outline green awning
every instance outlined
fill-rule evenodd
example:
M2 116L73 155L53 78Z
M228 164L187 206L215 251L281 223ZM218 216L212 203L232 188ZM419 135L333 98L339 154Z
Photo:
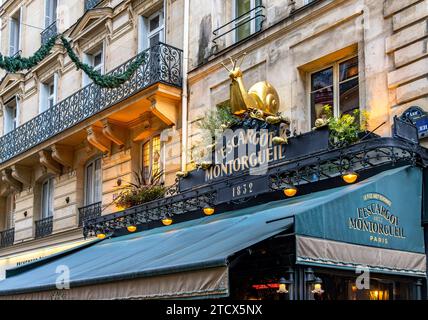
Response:
M0 298L31 298L50 299L55 293L59 272L68 267L71 290L61 291L70 299L82 298L91 299L132 298L167 298L225 296L229 295L228 262L240 251L289 229L294 223L297 234L297 263L342 267L346 268L363 264L382 272L417 275L424 275L426 270L423 231L421 225L421 172L418 168L405 167L388 171L356 184L286 200L274 202L143 232L106 240L77 252L8 278L0 283ZM357 254L353 255L339 250L349 250L349 245ZM385 234L376 234L374 225L381 229ZM365 249L369 253L368 258L363 254Z

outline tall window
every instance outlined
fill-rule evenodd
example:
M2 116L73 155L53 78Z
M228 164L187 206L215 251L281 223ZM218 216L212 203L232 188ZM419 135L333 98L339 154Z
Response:
M84 62L90 65L94 68L94 70L100 72L98 73L104 74L104 54L103 49L102 47L97 50L96 50L92 53L85 54L84 57ZM84 86L90 84L91 82L90 78L85 74L87 73L83 73L83 84Z
M164 27L165 29L164 20L164 14L163 9L148 17L149 18L142 17L142 21L140 41L140 50L144 50L151 47L156 45L160 42L164 41Z
M42 187L41 192L42 196L41 209L41 217L42 219L47 218L53 216L54 206L53 208L54 200L54 178L49 178L42 183Z
M360 107L359 98L359 75L358 56L347 60L338 62L327 68L311 74L311 120L313 126L317 118L322 118L323 112L323 106L328 105L332 106L334 111L335 116L351 113Z
M55 74L53 78L49 81L41 84L40 93L40 112L41 112L45 111L53 106L57 103L57 75Z
M85 172L85 205L90 205L102 201L102 180L101 161L101 157L91 161L86 165Z
M9 55L12 56L16 54L20 50L21 24L21 10L18 10L14 15L10 17L9 22Z
M143 144L143 160L142 158L143 166L143 173L146 183L150 182L150 178L157 174L158 174L162 171L161 164L161 146L160 137L161 136L157 135L150 140Z
M235 42L237 42L244 39L252 34L261 30L263 19L261 16L262 10L261 6L263 1L259 0L234 0L235 2L234 8L235 16L235 28L236 26L235 35Z
M46 28L52 24L57 20L57 0L45 0L45 28Z
M17 98L15 97L5 104L4 115L4 134L6 134L11 131L15 129L18 125L18 105Z
M11 193L6 199L6 213L5 230L14 228L14 215L16 207L15 193Z

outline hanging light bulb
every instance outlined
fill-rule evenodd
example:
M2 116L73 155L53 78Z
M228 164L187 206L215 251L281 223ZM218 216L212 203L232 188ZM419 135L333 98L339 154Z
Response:
M204 208L203 211L205 215L210 216L214 214L215 213L215 209L211 207L208 206Z
M137 229L138 228L134 225L131 225L127 227L128 232L132 233L136 231Z
M279 290L278 288L277 293L285 294L289 292L287 289L287 282L285 278L283 276L281 279L280 277L279 286Z
M288 186L283 190L284 194L288 197L294 197L297 193L298 191L296 187L289 185L291 186Z
M163 225L168 226L172 224L173 222L173 221L170 217L166 217L163 219L162 220Z
M352 171L348 171L342 175L342 178L346 183L351 184L355 183L356 182L358 178L358 174Z

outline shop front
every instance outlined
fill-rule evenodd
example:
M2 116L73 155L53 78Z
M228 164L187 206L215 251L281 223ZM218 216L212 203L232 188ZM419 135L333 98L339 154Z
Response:
M158 228L105 240L69 254L36 266L9 270L7 279L0 284L1 299L129 299L214 298L304 300L308 299L333 300L343 299L364 300L421 299L426 276L426 259L421 215L422 209L422 170L408 165L382 172L356 184L317 192L295 198L269 202ZM58 265L69 268L69 290L58 290Z

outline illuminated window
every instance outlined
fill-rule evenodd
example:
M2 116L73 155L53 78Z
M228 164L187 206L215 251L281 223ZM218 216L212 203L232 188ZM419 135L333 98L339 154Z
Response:
M310 82L311 118L312 127L316 120L322 117L323 109L324 105L329 105L333 107L334 115L337 116L344 114L351 113L355 110L360 108L359 97L359 65L358 56L347 60L338 62L329 67L317 72L311 74Z
M143 157L142 161L143 165L143 175L146 183L149 183L151 177L158 175L162 171L161 164L161 146L160 137L161 136L157 135L150 140L143 144Z

